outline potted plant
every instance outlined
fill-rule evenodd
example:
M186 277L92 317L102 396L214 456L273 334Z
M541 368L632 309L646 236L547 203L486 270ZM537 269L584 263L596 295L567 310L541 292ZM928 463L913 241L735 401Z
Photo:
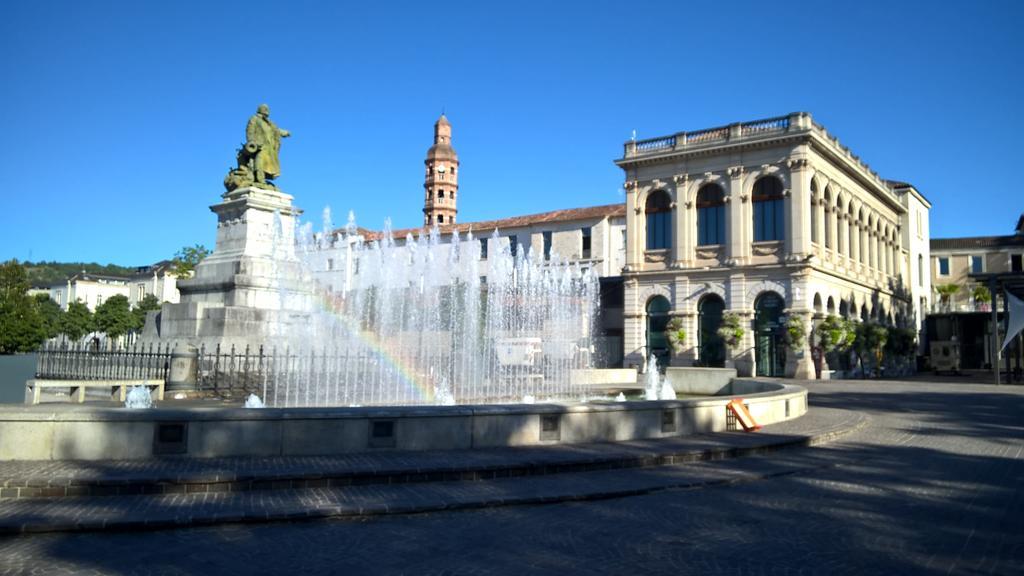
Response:
M667 323L667 337L672 356L678 356L682 354L685 348L686 336L687 334L684 325L683 319L679 317L674 317Z
M854 325L850 320L834 315L829 315L815 327L813 334L822 353L822 372L824 373L829 370L829 365L825 358L825 354L848 351L852 345L856 335Z
M742 343L745 333L740 316L733 312L727 312L722 315L722 320L716 334L723 340L727 350L726 367L736 368L738 376L752 376L753 362L749 357L738 357L737 352Z
M785 323L783 336L787 347L785 373L786 377L806 379L814 378L814 369L805 354L805 346L807 342L804 317L793 315L788 317Z

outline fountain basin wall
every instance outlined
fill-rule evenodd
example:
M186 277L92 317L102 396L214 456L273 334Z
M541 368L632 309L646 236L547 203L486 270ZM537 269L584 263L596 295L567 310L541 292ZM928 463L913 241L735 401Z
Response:
M444 450L617 441L677 436L727 430L726 407L732 396L682 400L556 404L405 407L247 409L235 408L161 408L138 410L67 405L47 405L0 409L0 460L80 460L137 459L165 455L199 457L328 455L379 450ZM762 425L799 417L807 411L807 390L799 386L746 380L742 386L753 391L742 396L754 418Z
M737 374L736 369L726 368L684 367L668 367L665 371L665 378L677 393L695 395L701 394L714 395L747 394L760 392L764 383L754 381L735 381Z

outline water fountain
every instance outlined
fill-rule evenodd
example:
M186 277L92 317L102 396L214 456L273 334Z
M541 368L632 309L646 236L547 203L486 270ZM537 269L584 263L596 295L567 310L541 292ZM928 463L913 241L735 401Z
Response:
M652 353L649 357L647 368L644 379L645 383L644 392L644 396L646 400L673 400L677 399L677 395L672 385L659 371L657 357Z
M315 305L306 310L293 310L295 266L270 272L278 278L280 310L292 309L290 321L273 323L265 346L273 349L260 397L270 407L495 403L517 401L527 397L543 400L579 399L583 392L572 377L573 370L590 368L591 337L597 309L598 285L595 273L553 256L541 260L523 246L513 246L495 229L489 239L488 257L481 259L481 245L472 232L444 234L436 227L396 242L387 223L380 237L370 240L359 234L352 215L342 231L332 229L330 209L325 209L323 230L314 234L311 224L296 227L295 239L275 223L273 254L294 254L302 270L297 276L311 281L297 292L315 294Z
M137 386L132 386L128 391L126 395L125 408L132 409L149 409L153 407L153 402L151 393L147 384Z

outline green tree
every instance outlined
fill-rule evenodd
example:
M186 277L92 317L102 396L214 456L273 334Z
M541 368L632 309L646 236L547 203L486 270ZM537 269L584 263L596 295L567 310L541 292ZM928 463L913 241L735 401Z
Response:
M60 332L72 341L77 341L87 334L93 331L94 327L94 321L93 314L83 302L77 300L70 303L68 309L61 317Z
M26 294L30 286L25 269L17 260L11 260L0 265L0 354L9 354L36 350L46 338L43 323L33 299Z
M46 339L53 338L60 334L61 318L63 312L58 304L46 294L42 293L37 293L34 298L36 307L40 317Z
M882 352L885 345L888 339L889 332L885 327L871 322L862 322L856 326L856 335L853 346L854 351L858 357L864 370L864 376L867 372L868 360L873 360L875 367L881 366Z
M147 294L132 310L133 320L132 331L139 332L144 328L147 313L151 311L157 311L161 309L161 304L158 298L152 294Z
M911 328L902 328L890 327L888 330L888 337L884 346L884 350L888 356L895 359L900 358L907 358L913 355L917 348L916 343L917 334L915 330Z
M116 295L111 297L98 306L95 313L95 327L111 338L116 338L129 332L134 325L135 320L130 308L127 296L121 295Z
M841 351L849 350L854 342L856 335L855 326L853 322L847 319L834 315L829 315L815 327L814 334L817 336L818 344L824 352Z
M209 255L209 250L200 244L189 247L184 247L176 253L172 261L174 265L174 274L180 278L187 278L192 276L196 267L203 259Z

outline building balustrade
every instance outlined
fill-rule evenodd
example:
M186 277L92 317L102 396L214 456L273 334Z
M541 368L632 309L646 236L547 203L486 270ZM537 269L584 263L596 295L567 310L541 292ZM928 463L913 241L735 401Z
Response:
M805 115L799 113L790 115L765 119L690 132L680 132L675 135L628 142L624 144L624 157L629 158L681 150L690 146L730 141L734 139L756 138L761 136L788 132L793 129L808 129L833 146L836 153L860 168L876 184L892 198L895 194L878 174L866 163L842 144L820 124L811 120L809 125L798 120Z
M729 137L729 127L722 127L720 128L715 128L686 133L684 141L688 144L698 144L717 141L726 141Z
M670 137L665 137L643 140L631 143L634 147L637 153L656 151L673 148L676 144L676 136L668 136Z
M740 125L740 131L742 135L759 134L768 132L783 131L787 130L791 124L788 116L786 116L744 123Z

